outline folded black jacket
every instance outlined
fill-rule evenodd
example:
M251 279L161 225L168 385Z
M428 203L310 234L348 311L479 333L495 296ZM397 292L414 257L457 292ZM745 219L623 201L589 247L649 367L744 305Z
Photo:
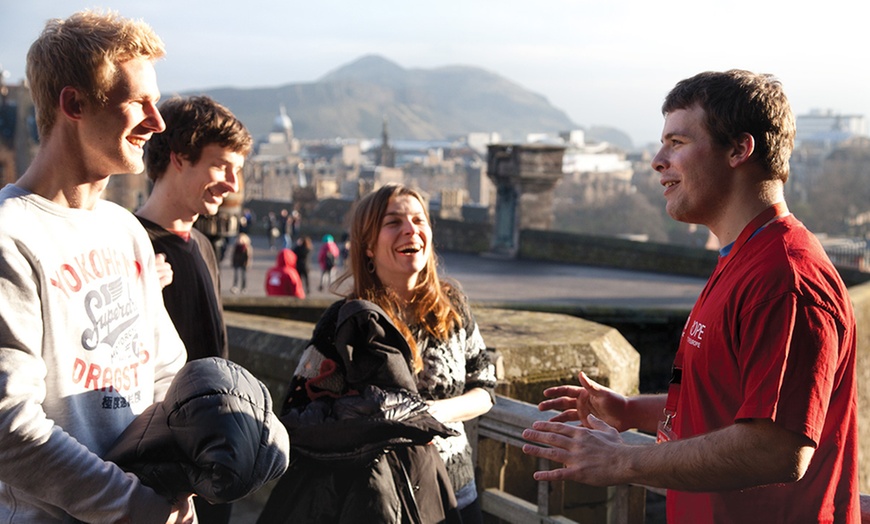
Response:
M426 444L436 435L446 437L457 434L429 414L427 404L417 392L416 383L409 365L410 349L403 336L379 307L369 301L353 300L345 303L338 312L334 344L347 387L355 393L336 398L325 396L315 399L303 407L284 410L281 419L292 435L294 451L313 459L347 461L347 465L358 462L367 463L386 448L397 445Z
M137 417L115 442L105 458L138 476L143 483L171 500L178 496L193 493L213 503L227 503L243 498L284 473L289 464L289 438L286 430L273 413L271 397L267 388L247 370L235 363L218 357L189 361L174 378L163 401L153 404Z
M333 373L309 380L295 375L281 417L293 440L293 459L289 470L274 488L257 524L291 524L307 522L322 524L423 524L460 521L453 492L444 464L434 446L428 444L434 435L451 436L456 433L438 421L428 412L428 406L418 393L410 363L410 346L385 312L373 303L361 300L351 300L335 304L326 311L317 326L308 352L315 351L334 364Z

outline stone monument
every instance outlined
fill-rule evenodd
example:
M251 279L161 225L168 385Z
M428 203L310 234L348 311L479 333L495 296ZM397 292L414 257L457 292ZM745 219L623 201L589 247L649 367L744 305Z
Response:
M549 229L553 221L553 201L555 184L563 177L562 166L565 146L546 144L494 144L488 146L487 176L492 180L496 187L496 204L494 232L491 253L502 256L515 257L519 249L519 230L524 229Z

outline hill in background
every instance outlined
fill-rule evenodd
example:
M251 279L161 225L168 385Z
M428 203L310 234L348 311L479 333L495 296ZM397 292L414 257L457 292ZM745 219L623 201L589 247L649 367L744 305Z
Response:
M246 125L256 138L270 131L280 107L284 106L293 123L295 136L301 139L350 138L379 138L385 118L392 139L435 140L467 135L472 132L498 132L504 141L523 141L528 133L554 133L580 128L561 110L552 106L547 99L495 74L476 67L452 66L430 69L406 69L382 57L369 55L330 72L315 82L264 88L217 88L183 94L207 94L231 109ZM601 131L626 139L612 142L630 149L630 139L619 131L607 128Z

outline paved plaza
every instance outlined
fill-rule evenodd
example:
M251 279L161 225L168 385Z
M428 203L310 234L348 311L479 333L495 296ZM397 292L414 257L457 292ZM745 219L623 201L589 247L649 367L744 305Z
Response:
M689 310L699 294L706 279L550 262L506 259L482 255L444 252L439 254L443 273L458 282L472 301L479 302L547 304L561 306L592 306L617 308L666 309ZM278 251L269 249L266 238L254 236L252 240L255 253L253 267L248 270L248 287L245 294L249 296L265 296L264 281L266 272L274 263ZM316 260L316 251L320 244L315 244L309 265L312 298L339 298L327 291L317 289L321 273ZM227 295L231 292L233 273L228 253L221 265L222 292Z

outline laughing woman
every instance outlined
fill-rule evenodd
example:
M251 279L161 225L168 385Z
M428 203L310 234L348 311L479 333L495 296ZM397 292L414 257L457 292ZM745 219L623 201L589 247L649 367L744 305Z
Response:
M402 364L409 372L411 396L421 399L423 410L432 421L422 424L430 434L440 457L439 469L446 470L453 492L449 494L450 504L458 507L464 524L482 522L475 483L470 445L462 423L487 412L492 407L495 372L464 295L457 287L439 279L432 243L432 231L423 199L416 191L400 185L387 185L361 199L355 209L351 226L350 266L348 272L338 279L336 290L346 281L350 290L346 298L330 307L319 321L310 344L302 358L291 383L283 419L291 433L291 447L306 435L300 424L311 417L311 405L323 398L347 397L349 391L363 398L376 377L383 377L382 369L366 368L365 355L354 342L348 343L347 324L363 303L367 318L377 318L381 312L378 348L402 347L406 349ZM342 418L335 408L338 401L330 400L328 419ZM311 471L294 470L293 465L284 477L309 475ZM279 511L276 502L270 501L263 513ZM428 498L437 497L437 493L423 493L422 486L418 495ZM358 425L351 431L344 431L342 438L359 432ZM320 521L340 522L342 518L333 516ZM294 495L281 489L284 502ZM342 513L334 507L342 501L331 501L332 512ZM357 329L366 322L356 320ZM391 357L383 357L376 362L388 361Z

